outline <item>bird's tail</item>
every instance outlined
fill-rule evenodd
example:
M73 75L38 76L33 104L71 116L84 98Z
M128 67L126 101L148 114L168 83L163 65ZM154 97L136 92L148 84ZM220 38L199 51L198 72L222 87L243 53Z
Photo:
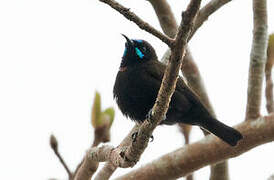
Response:
M227 143L232 146L235 146L239 140L243 138L243 137L240 132L230 127L215 119L211 118L205 121L203 122L207 122L200 125L202 126L202 127L215 135Z

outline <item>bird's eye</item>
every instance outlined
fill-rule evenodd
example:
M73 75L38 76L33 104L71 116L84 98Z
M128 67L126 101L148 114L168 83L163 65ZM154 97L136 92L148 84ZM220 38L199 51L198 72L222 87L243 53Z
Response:
M147 50L147 48L145 46L142 48L143 52L146 52Z

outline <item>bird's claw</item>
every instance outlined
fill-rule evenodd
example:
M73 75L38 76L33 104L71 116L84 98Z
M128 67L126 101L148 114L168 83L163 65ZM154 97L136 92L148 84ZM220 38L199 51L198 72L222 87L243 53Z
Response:
M152 134L150 137L150 142L153 142L154 140L154 136Z
M134 132L131 136L133 142L136 142L138 134L137 130L136 132ZM152 134L150 137L150 142L153 142L154 141L154 137Z

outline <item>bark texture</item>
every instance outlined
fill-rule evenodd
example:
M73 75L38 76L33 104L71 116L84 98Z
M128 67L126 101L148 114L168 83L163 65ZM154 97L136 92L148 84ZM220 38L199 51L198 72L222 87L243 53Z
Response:
M165 180L177 178L188 175L194 171L211 164L214 164L229 158L232 158L240 155L262 144L274 141L274 114L268 115L270 116L261 117L254 121L246 121L234 127L241 132L244 138L236 147L232 147L224 143L216 137L212 135L208 135L203 139L197 142L176 150L161 157L131 172L120 177L116 178L116 180L131 180L135 179L142 180L150 180L152 176L154 179L161 180Z
M267 102L266 106L268 113L273 113L274 111L274 105L273 88L272 72L274 61L274 34L271 34L269 37L268 43L267 54L267 60L265 69L266 87L265 91L266 101Z
M266 59L267 41L268 37L267 32L267 15L266 0L253 0L253 37L251 53L250 58L249 72L248 83L248 93L246 111L246 119L257 119L260 115L260 110L262 94L262 86Z

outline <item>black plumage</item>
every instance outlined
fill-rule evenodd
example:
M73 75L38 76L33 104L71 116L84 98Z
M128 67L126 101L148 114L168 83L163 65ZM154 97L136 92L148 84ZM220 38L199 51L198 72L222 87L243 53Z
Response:
M154 104L159 90L166 66L158 61L154 48L147 42L143 40L132 40L123 35L126 39L125 49L120 66L119 72L118 72L113 90L114 96L120 109L124 115L129 117L133 120L140 122L143 122ZM163 124L171 125L175 123L184 123L194 125L198 125L201 127L214 134L232 146L235 146L240 139L242 139L242 135L236 130L226 125L214 118L212 116L207 109L201 102L198 97L187 85L181 77L179 77L177 83L175 91L172 97L168 111L166 115L166 119L161 122Z

